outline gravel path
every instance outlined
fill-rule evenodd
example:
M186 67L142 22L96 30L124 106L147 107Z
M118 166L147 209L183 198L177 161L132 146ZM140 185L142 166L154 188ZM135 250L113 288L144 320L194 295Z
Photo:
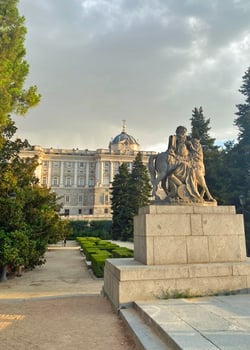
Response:
M46 254L46 264L31 271L26 272L20 277L13 278L4 283L0 283L0 337L1 347L6 350L67 350L89 349L98 350L136 350L135 344L129 332L112 308L107 299L101 295L103 280L95 278L87 268L75 242L68 242L65 248L60 245L50 246Z

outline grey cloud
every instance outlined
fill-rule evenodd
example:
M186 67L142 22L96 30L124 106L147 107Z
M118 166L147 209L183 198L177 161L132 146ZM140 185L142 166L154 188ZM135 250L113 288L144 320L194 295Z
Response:
M26 42L27 52L27 59L30 64L30 75L27 81L37 84L43 96L40 106L30 111L24 121L17 120L20 126L19 132L32 136L32 144L42 141L67 147L105 147L110 138L120 131L122 118L127 120L128 129L140 142L144 146L166 142L166 135L175 130L176 124L183 124L188 127L193 107L202 105L205 113L210 118L213 131L220 140L226 135L236 136L236 131L233 125L235 106L241 98L237 91L241 83L241 78L247 67L250 57L250 31L249 16L250 8L247 1L228 0L227 2L218 0L203 1L197 0L49 0L20 0L20 11L26 18L28 33ZM73 142L81 142L82 134L82 146ZM96 134L95 138L88 136ZM249 40L242 41L249 36Z

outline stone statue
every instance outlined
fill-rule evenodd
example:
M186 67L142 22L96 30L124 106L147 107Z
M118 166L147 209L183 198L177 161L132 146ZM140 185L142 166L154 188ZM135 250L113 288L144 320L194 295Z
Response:
M205 179L205 169L203 161L203 152L202 147L198 139L194 139L188 140L187 135L187 129L183 126L178 126L176 130L176 134L169 137L168 151L160 153L157 155L151 155L149 159L149 170L153 189L152 192L152 196L157 200L162 200L157 194L159 183L167 196L164 201L171 203L198 203L202 204L206 201L215 203L216 201L211 195L207 187Z

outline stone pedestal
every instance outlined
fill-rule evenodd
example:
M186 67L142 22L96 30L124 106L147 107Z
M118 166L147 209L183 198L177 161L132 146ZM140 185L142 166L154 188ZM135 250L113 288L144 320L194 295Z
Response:
M250 261L246 256L246 252L243 216L235 213L235 208L231 206L191 206L152 205L140 209L139 214L134 220L134 259L108 259L105 265L104 284L104 291L116 308L122 304L134 301L150 299L167 295L173 296L181 293L188 296L209 295L250 289Z

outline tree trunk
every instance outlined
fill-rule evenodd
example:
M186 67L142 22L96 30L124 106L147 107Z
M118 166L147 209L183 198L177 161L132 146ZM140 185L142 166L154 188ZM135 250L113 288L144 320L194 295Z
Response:
M5 265L0 268L0 282L4 282L7 281L7 264Z

